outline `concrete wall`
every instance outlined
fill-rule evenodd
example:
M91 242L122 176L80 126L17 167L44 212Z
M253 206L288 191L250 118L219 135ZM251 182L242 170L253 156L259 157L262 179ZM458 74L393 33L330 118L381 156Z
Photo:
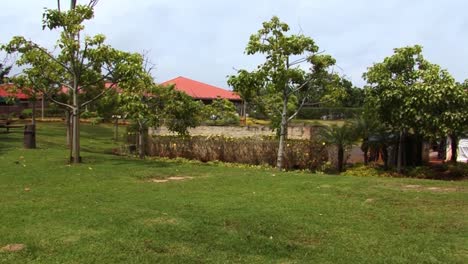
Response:
M275 132L268 127L264 126L200 126L195 128L189 129L190 135L195 136L201 136L220 135L228 137L240 138L245 137L252 137L275 136ZM306 140L311 139L317 127L311 126L292 126L288 128L288 138L293 139L304 139ZM149 134L152 135L176 135L170 132L166 127L161 127L156 129L150 129Z

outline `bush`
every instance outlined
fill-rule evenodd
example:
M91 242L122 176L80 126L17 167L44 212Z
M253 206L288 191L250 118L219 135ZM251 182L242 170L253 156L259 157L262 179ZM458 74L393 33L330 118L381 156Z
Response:
M97 118L98 116L97 112L85 111L81 113L80 118L86 119Z
M32 109L26 109L22 110L22 111L20 115L20 118L24 119L25 118L32 118Z
M161 157L176 158L180 157L190 159L199 160L204 162L213 161L218 161L256 165L266 165L275 166L277 157L278 141L270 138L231 138L215 136L211 136L205 137L201 136L189 137L165 136L156 136L149 140L147 150L148 155ZM284 167L287 169L308 169L314 171L321 167L326 161L327 157L327 153L324 146L315 142L300 140L288 140L284 160Z
M213 100L212 104L206 105L204 107L202 115L205 120L204 124L209 125L216 125L220 126L227 125L239 125L240 119L236 111L235 105L231 102L225 99L217 99Z
M310 107L304 107L298 114L298 119L322 119L326 118L327 120L348 119L361 115L363 108L348 108L344 107L336 108L332 108Z
M63 117L65 112L65 110L61 108L55 107L49 107L51 108L46 108L44 112L44 116L47 117ZM38 113L40 113L39 111Z

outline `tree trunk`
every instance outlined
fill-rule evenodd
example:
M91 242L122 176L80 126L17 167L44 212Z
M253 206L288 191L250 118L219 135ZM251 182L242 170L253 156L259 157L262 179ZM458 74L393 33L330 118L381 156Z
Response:
M72 114L72 123L73 121L72 128L73 126L72 133L72 151L73 163L77 164L81 162L80 151L80 119L80 110L79 105L78 92L77 85L73 85L76 87L73 91L73 102L74 108ZM76 80L75 83L76 84Z
M139 153L139 157L140 159L144 159L145 155L145 144L144 140L145 136L144 135L145 130L140 124L139 131L138 139Z
M361 145L361 149L363 152L364 164L367 165L368 165L369 159L368 153L369 151L369 145L367 139L364 139Z
M388 148L385 144L381 147L382 153L382 157L384 164L384 169L387 170L388 168Z
M36 119L36 100L33 100L32 103L32 125L34 125L34 129L35 131Z
M65 115L66 133L66 139L67 145L71 150L71 120L70 111L68 110L65 111ZM70 156L71 158L71 155Z
M344 147L340 145L338 147L338 162L337 166L338 172L342 172L343 171L344 155Z
M283 106L281 118L280 131L279 145L278 149L277 160L277 166L276 166L279 170L283 169L283 164L284 152L285 146L284 146L286 138L288 121L287 118L287 110L288 98L285 91L284 95L283 96Z
M45 100L44 95L42 95L41 104L41 120L44 120L45 114Z
M114 140L117 141L118 141L118 118L115 118L114 125Z
M367 149L365 150L363 156L364 154L364 165L366 165L367 167L368 163L368 150Z
M243 104L243 113L244 125L247 125L247 111L246 113L247 109L247 103L244 99Z
M404 145L404 136L405 134L404 129L400 131L400 134L398 148L397 165L397 172L400 173L402 172L403 158L404 149L403 151Z
M457 162L458 152L458 138L455 134L451 134L450 136L451 146L451 162Z

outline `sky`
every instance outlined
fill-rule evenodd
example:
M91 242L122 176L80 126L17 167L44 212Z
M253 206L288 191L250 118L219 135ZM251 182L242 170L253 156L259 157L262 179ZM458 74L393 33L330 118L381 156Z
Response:
M357 86L365 85L362 75L367 68L391 55L394 48L417 44L423 45L423 54L430 62L438 64L452 74L458 82L468 78L468 15L468 0L386 0L380 1L366 0L198 0L100 0L95 10L95 18L86 24L85 34L92 35L99 33L106 35L108 43L118 49L134 52L147 52L151 61L156 67L153 73L157 82L163 82L179 75L228 89L227 75L235 74L236 69L253 69L264 60L262 56L249 56L244 53L249 37L260 29L263 22L275 15L290 26L292 34L302 33L314 39L320 50L333 56L337 62L335 71L345 76ZM57 0L0 0L2 8L0 14L0 43L8 42L12 36L20 35L52 49L57 38L57 32L43 31L41 25L44 8L56 8ZM69 6L69 0L62 0L62 6ZM86 4L89 0L78 0L78 3Z

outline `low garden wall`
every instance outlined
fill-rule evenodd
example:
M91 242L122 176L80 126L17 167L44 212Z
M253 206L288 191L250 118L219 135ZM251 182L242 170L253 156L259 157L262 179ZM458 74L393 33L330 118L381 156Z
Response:
M278 139L252 138L239 138L215 136L196 136L188 137L166 136L156 136L148 138L147 151L147 155L172 158L181 157L189 159L199 160L204 162L217 160L218 161L256 165L266 165L275 166L276 162L278 143ZM327 161L327 153L326 149L323 145L311 141L299 140L288 140L284 160L284 169L304 169L315 170L321 167Z
M267 126L199 126L194 128L189 129L189 134L193 136L210 136L217 135L227 137L241 138L250 137L260 138L263 137L271 137L275 136L276 132ZM306 126L301 125L297 126L288 126L288 138L292 139L296 139L309 140L313 138L318 127L319 126ZM176 135L170 131L165 127L163 126L158 128L149 130L149 135L156 135L161 136Z

